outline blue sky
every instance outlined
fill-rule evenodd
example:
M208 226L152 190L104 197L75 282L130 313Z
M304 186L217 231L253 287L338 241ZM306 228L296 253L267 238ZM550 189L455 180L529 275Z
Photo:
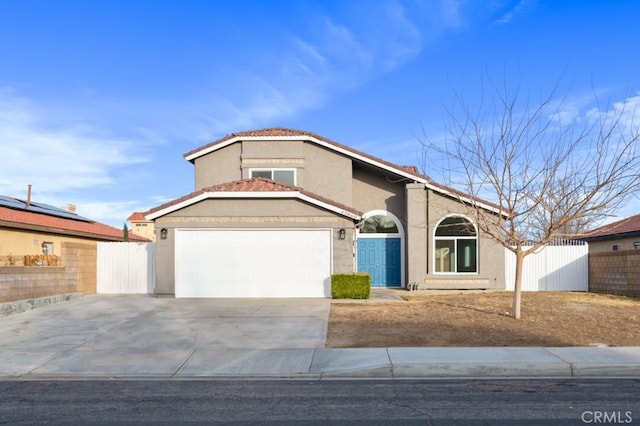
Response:
M640 2L633 0L525 0L519 1L483 0L189 1L148 0L106 1L0 0L0 194L25 198L28 183L33 185L33 199L56 205L77 204L79 214L120 227L131 211L142 211L193 191L193 167L181 155L232 132L278 126L307 130L401 165L419 164L422 131L436 138L444 132L445 110L457 92L472 106L479 100L483 76L518 84L522 93L535 98L559 84L568 114L581 118L594 108L593 94L607 102L640 107L640 36ZM623 216L640 213L639 199L618 214Z

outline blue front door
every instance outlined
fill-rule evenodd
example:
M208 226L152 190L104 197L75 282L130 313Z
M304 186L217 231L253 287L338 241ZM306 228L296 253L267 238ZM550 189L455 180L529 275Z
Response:
M357 268L359 272L368 272L371 277L371 287L399 287L401 284L401 238L359 238L357 241L357 256L358 254Z

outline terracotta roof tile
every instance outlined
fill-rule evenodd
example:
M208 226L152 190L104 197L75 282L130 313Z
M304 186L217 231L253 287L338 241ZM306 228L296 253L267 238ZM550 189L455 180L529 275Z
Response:
M20 224L26 227L39 227L46 228L41 231L70 235L80 235L98 240L113 241L121 241L123 237L123 230L102 223L91 221L89 222L70 219L22 210L9 208L0 206L0 222L5 222L11 224L15 224L17 228L21 228ZM148 239L138 236L130 232L129 235L130 240L137 241L148 241Z
M314 134L315 133L285 128L277 127L275 128L268 128L257 130L242 131L229 134L217 140L194 149L184 154L185 158L200 151L237 137L266 137L289 136L307 136L320 137Z
M131 214L126 220L130 222L133 221L146 221L146 219L144 215L146 213L142 212L135 212Z
M419 174L419 172L416 166L398 166L402 169L410 173L415 174Z
M225 183L204 188L198 191L193 192L175 200L163 204L149 210L145 215L160 211L196 197L205 193L244 192L248 193L269 192L297 192L306 196L360 216L364 213L352 207L342 204L296 186L274 181L264 178L251 178Z
M253 178L249 179L246 179L225 183L204 188L203 190L207 192L262 192L269 191L273 192L284 191L301 191L302 189L298 187L264 178Z
M640 233L640 214L638 214L600 227L588 232L584 235L585 239L594 238L598 238L610 236L616 236L621 234Z

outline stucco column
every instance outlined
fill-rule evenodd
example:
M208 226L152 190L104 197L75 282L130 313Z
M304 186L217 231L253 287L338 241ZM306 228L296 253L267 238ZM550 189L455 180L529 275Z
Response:
M408 284L413 283L423 284L427 271L427 237L428 233L427 212L427 193L424 184L414 183L406 184L406 195L407 227L406 231L407 251L407 270Z

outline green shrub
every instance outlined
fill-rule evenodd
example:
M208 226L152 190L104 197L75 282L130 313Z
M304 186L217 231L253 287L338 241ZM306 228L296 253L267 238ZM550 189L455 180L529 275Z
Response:
M356 273L354 274L334 274L331 278L331 282L332 298L337 299L368 299L370 296L370 285L371 279L369 273Z

